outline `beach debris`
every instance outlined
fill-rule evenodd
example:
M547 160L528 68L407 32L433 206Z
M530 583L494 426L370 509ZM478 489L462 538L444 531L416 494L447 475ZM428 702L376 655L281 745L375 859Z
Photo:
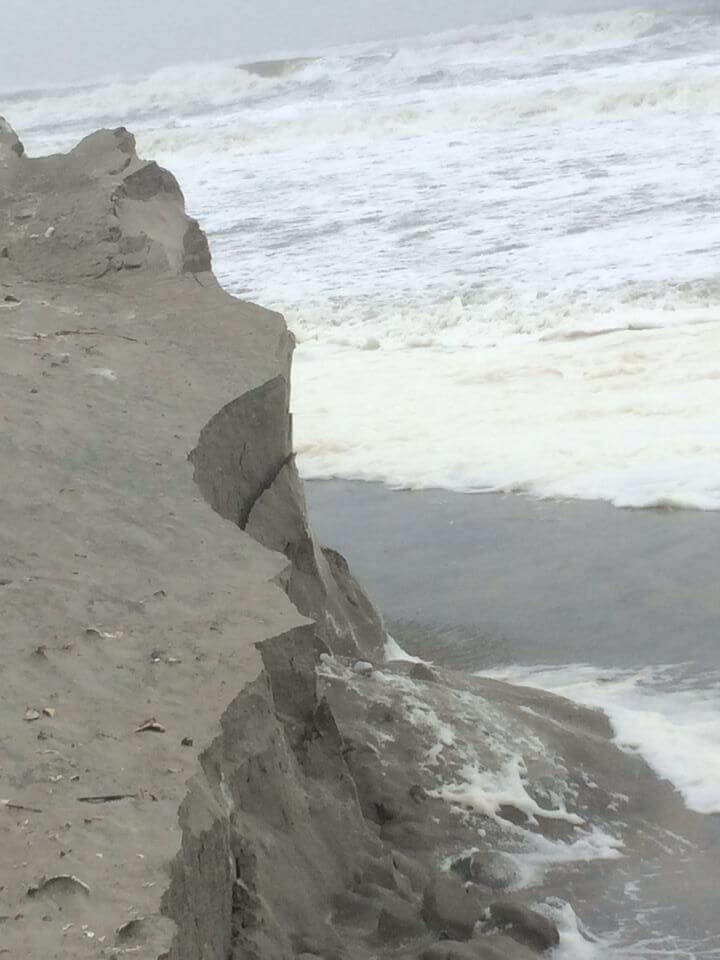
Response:
M6 807L7 809L25 812L42 813L44 812L40 809L13 802L8 799L0 798L0 806Z
M176 656L166 655L165 651L161 650L154 650L151 654L151 662L155 663L164 662L168 664L177 664L182 663L182 659Z
M139 794L108 794L104 795L97 795L80 797L76 798L78 802L96 804L117 802L126 799L138 799ZM103 819L101 818L93 818L96 819Z
M159 601L167 598L167 592L163 589L159 589L135 602L140 607L145 604L155 601Z
M354 673L363 676L370 676L374 670L372 663L362 660L358 660L353 663L352 669Z
M39 710L33 707L28 707L24 714L24 721L31 722L38 720L43 716L50 718L54 718L56 714L56 710L54 707L44 706ZM34 653L38 653L37 649ZM45 655L43 653L38 655Z
M123 630L105 631L95 627L87 627L85 631L85 636L109 640L120 640L124 635Z
M48 227L44 234L44 235L46 239L50 239L54 234L56 230L57 229L53 226L49 226L51 227Z
M192 737L187 737L187 736L183 738L182 737L181 744L182 746L191 747L194 745L194 741Z
M154 732L165 733L166 729L163 725L159 723L155 717L150 717L138 726L135 731L136 733L147 732Z
M52 898L79 895L90 897L90 887L76 876L69 874L61 874L47 878L42 878L37 885L31 886L27 892L29 897L42 896L48 896Z
M10 303L17 304L21 302L20 299L11 294L7 294L4 298L4 303Z
M154 915L132 918L116 930L115 939L116 944L123 947L123 953L129 953L141 949L156 948L159 953L161 948L173 934L172 922L168 918Z

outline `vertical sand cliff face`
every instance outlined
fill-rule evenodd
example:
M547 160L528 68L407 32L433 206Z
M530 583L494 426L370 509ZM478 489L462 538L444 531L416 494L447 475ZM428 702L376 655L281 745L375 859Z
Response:
M384 635L380 619L351 576L346 564L331 551L322 551L309 530L303 489L294 463L289 413L289 385L287 377L279 376L226 405L202 430L198 445L190 454L195 480L213 509L268 548L284 554L290 562L284 586L298 610L315 621L317 631L335 653L382 657Z

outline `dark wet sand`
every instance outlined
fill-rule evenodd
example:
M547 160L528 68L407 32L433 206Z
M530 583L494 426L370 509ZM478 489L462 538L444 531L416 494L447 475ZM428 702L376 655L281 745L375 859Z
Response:
M391 491L380 484L340 481L313 481L305 487L317 536L345 554L399 641L409 650L434 656L455 667L485 666L505 662L544 663L592 662L604 666L690 662L716 669L720 660L720 513L677 510L619 510L601 502L534 501L511 495L464 495L440 491Z

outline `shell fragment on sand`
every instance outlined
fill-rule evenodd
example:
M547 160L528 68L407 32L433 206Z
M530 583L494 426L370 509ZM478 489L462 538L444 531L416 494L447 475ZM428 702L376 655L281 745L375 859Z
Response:
M156 718L152 717L144 721L141 725L136 728L136 733L147 732L153 732L166 733L166 728L158 722Z

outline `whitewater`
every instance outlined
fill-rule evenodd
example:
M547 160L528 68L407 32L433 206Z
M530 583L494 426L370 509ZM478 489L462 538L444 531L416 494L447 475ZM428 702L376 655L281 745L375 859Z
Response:
M32 152L62 150L99 125L127 124L137 134L140 152L174 169L192 211L207 228L220 281L231 291L283 311L297 337L294 390L296 448L304 477L373 479L398 487L522 492L532 496L602 498L621 506L720 507L720 277L717 266L720 243L720 15L708 8L628 9L560 17L539 17L385 44L313 52L241 66L240 62L183 65L142 77L78 87L6 92L1 104Z

